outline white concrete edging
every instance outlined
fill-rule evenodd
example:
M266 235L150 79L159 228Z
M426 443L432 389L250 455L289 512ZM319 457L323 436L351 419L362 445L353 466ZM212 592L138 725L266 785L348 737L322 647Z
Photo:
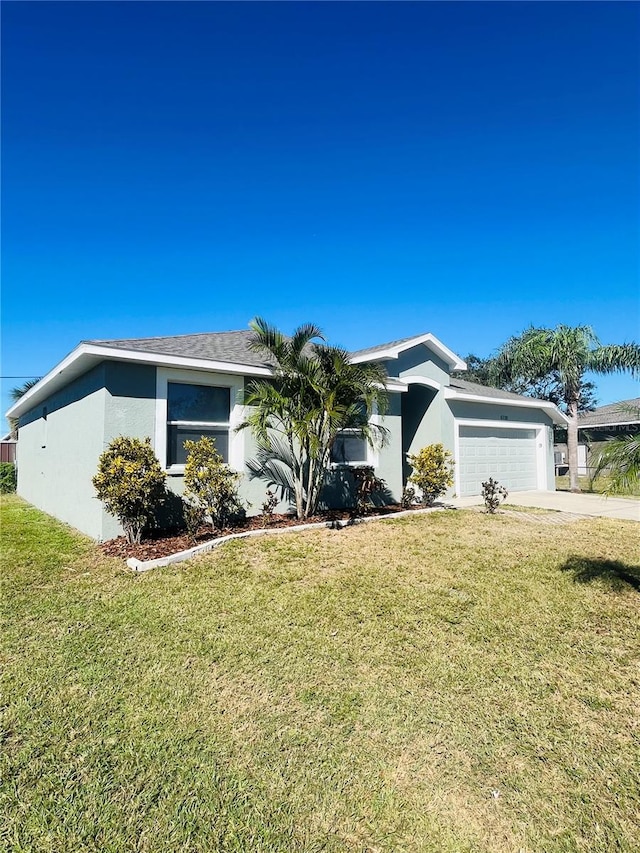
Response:
M201 544L165 557L144 561L139 560L134 557L128 558L126 562L128 567L138 573L184 561L209 551L232 540L242 539L258 536L291 533L323 528L334 529L339 529L356 524L394 519L406 516L423 514L445 509L456 509L450 505L435 505L435 506L412 510L404 510L384 515L374 515L351 519L312 523L279 528L264 528L227 535Z

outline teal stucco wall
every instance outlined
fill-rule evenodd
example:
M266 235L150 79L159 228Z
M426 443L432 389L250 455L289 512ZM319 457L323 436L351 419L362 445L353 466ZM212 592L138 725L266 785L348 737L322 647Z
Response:
M425 345L420 344L401 353L397 359L385 362L389 374L403 379L409 376L422 376L437 382L441 385L448 385L450 380L448 365Z
M99 456L115 436L123 434L143 438L153 436L155 417L155 367L114 362L102 362L20 418L18 449L18 493L32 504L96 539L105 539L120 535L121 528L115 519L107 513L97 498L91 481L97 469Z
M449 366L437 355L426 346L421 344L400 354L397 361L388 362L387 367L390 373L410 383L408 391L402 395L402 473L405 483L412 470L406 459L406 454L417 454L423 447L436 443L442 443L445 449L453 454L455 449L455 427L453 415L448 407L441 391L418 381L411 382L412 378L418 380L422 378L438 384L442 389L450 384ZM453 494L453 488L447 494Z
M106 396L104 363L74 381L20 418L17 463L18 481L17 492L32 504L97 539L102 538L104 513L101 503L96 499L91 479L96 470L98 458L104 447L104 433Z
M448 400L448 405L455 418L472 419L482 419L498 421L504 421L506 427L510 421L516 422L544 424L552 427L553 421L542 409L520 406L510 406L506 404L488 404L479 402Z
M149 438L154 439L155 419L156 369L153 365L108 361L104 363L105 375L105 411L103 445L102 450L106 449L110 442L120 435L142 439ZM121 527L115 518L103 511L102 526L100 538L104 540L114 538L122 533Z

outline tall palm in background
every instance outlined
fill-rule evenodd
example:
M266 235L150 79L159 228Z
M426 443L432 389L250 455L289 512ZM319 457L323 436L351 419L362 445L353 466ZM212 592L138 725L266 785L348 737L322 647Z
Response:
M316 512L325 477L330 465L332 448L341 430L349 429L351 434L363 437L371 444L384 442L386 429L370 421L374 412L385 414L387 403L385 389L386 371L378 364L351 364L347 350L317 342L324 340L320 329L312 324L301 325L290 338L259 317L249 324L255 335L250 347L266 356L275 369L273 378L252 380L246 387L244 402L251 409L240 429L250 427L258 443L258 456L248 466L253 475L263 477L272 485L279 486L295 503L298 518L307 518Z
M568 458L571 491L580 492L578 477L578 415L580 399L585 386L585 374L589 372L608 374L627 371L640 376L640 345L633 343L614 345L601 345L592 328L588 326L572 327L559 324L555 329L531 328L507 341L493 361L493 381L498 384L521 381L535 382L550 374L557 376L559 395L568 415L567 436Z

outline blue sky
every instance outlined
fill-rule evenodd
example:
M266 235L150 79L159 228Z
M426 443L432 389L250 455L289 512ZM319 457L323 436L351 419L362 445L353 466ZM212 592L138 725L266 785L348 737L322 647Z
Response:
M244 328L253 315L262 315L287 331L309 319L323 327L330 341L357 348L430 330L457 353L487 355L529 325L590 324L605 344L639 339L639 97L637 51L640 7L625 3L20 3L3 3L2 375L44 374L82 339L165 335ZM601 404L638 394L637 382L624 377L597 380ZM6 390L22 380L2 380L2 411L8 407Z

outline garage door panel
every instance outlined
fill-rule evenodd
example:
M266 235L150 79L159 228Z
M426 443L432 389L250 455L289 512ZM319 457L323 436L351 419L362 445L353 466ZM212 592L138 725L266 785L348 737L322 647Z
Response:
M481 493L481 483L492 476L510 491L537 489L537 460L536 431L532 429L473 427L460 426L459 452L460 487L461 495L473 495Z

